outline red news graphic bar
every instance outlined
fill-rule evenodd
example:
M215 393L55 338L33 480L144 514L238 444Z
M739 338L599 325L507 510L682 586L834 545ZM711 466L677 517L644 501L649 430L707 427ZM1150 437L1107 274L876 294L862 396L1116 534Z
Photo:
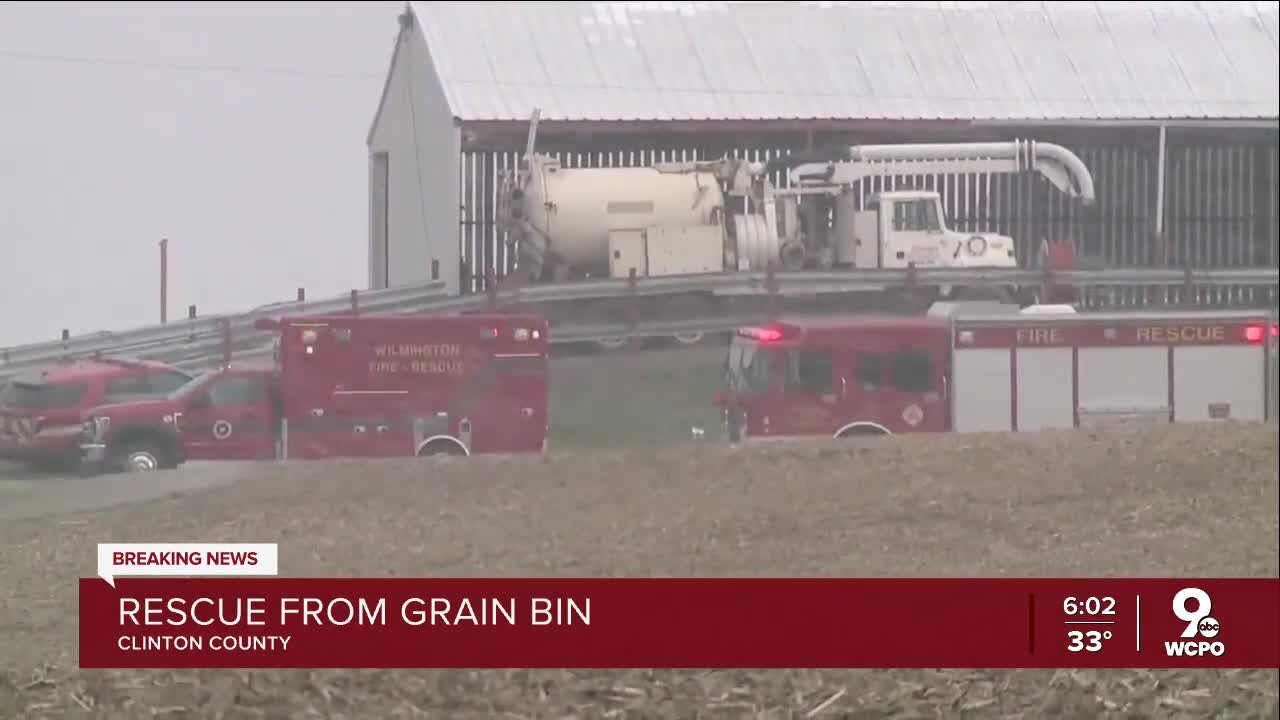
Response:
M1280 668L1280 579L430 579L152 578L118 579L116 589L95 577L80 583L80 664L86 668L632 668L1111 668Z

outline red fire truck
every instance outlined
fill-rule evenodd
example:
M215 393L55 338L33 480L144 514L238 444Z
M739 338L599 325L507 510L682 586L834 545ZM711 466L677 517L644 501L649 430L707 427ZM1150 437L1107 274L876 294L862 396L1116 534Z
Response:
M941 431L1019 431L1094 426L1112 423L1268 419L1277 329L1265 312L1206 312L1099 314L1009 309L969 312L951 305L914 318L833 318L794 320L740 329L729 347L720 396L725 434L731 441L806 436L843 437Z
M269 325L280 334L278 364L258 367L231 365L196 378L162 399L101 406L85 412L79 443L86 468L138 470L173 468L187 460L319 459L341 457L387 457L545 451L548 428L548 326L543 318L525 315L472 315L421 317L339 317L287 319Z

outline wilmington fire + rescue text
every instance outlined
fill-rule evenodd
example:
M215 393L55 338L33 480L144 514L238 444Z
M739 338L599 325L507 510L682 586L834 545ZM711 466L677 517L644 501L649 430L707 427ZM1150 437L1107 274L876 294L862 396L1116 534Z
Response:
M231 627L246 626L270 627L305 626L388 626L388 603L386 598L306 597L286 597L270 600L260 597L210 598L121 597L119 601L119 624L122 629L132 626L163 626L178 627L186 625ZM514 626L518 625L547 626L591 625L591 598L553 597L502 598L486 597L476 598L410 597L393 606L391 623L412 626Z

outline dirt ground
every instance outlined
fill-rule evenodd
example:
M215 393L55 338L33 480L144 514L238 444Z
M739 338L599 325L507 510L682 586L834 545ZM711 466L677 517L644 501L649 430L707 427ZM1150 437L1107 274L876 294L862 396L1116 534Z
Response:
M438 464L404 462L262 465L234 484L98 510L4 521L0 533L0 718L208 718L666 718L941 717L1274 718L1280 716L1276 671L788 671L106 672L77 670L75 578L94 574L94 543L105 541L275 541L281 544L281 571L289 575L861 576L1140 575L1275 576L1280 572L1280 532L1276 426L1221 425L1009 436L950 435L732 448L708 445L576 453L529 459L475 458Z
M93 510L123 504L140 502L176 493L193 491L213 486L229 484L258 470L256 464L233 462L188 463L181 471L169 473L104 475L88 480L73 474L36 473L19 464L0 464L0 522L58 514Z

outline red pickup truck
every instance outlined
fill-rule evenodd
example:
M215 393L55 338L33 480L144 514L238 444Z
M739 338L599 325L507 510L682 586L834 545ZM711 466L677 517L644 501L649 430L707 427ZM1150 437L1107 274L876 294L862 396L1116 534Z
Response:
M78 438L83 411L98 405L170 393L191 380L192 375L163 363L119 358L105 358L56 364L38 371L18 375L0 385L0 459L23 462L41 469L60 469L73 467L79 460Z
M542 452L545 448L548 431L548 325L544 318L524 314L407 317L347 316L284 319L274 328L281 334L277 364L258 366L231 365L196 378L163 398L96 407L83 413L80 443L83 459L90 468L141 470L173 468L188 460L316 459L342 457L406 457L443 454Z

